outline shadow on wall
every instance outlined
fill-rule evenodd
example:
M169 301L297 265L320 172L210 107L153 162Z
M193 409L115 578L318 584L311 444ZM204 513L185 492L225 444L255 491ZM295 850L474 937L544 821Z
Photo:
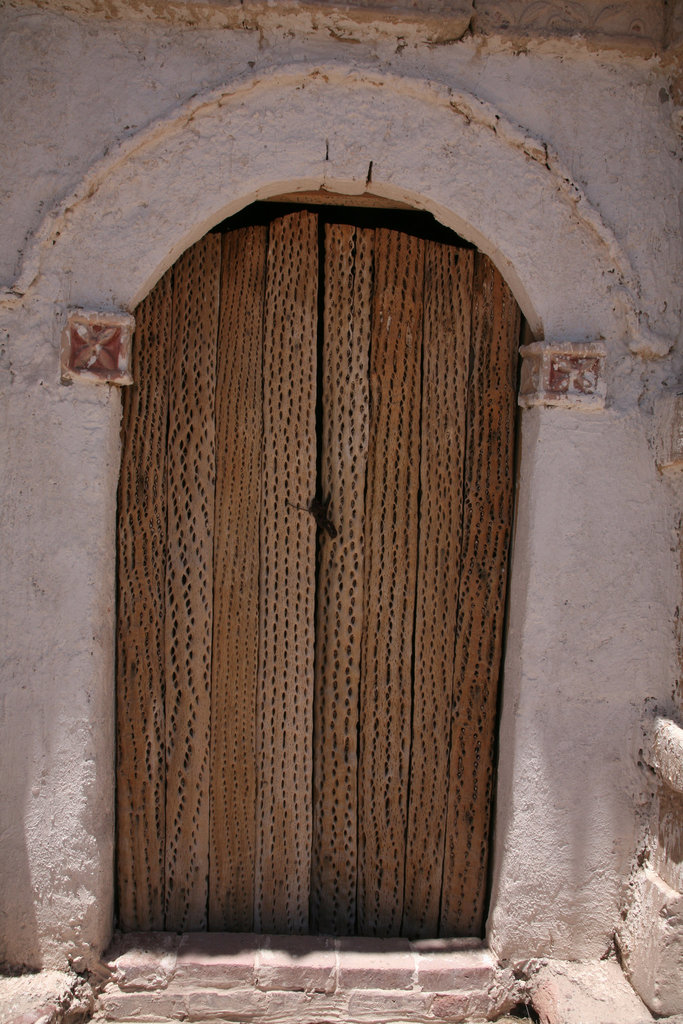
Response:
M40 790L33 780L41 776L40 766L49 760L50 740L41 713L36 713L28 687L15 679L8 693L3 695L0 714L0 728L3 734L2 824L0 828L0 860L9 867L11 885L4 886L0 899L0 962L6 966L38 968L42 966L34 890L32 882L28 843L29 817L31 806L39 798ZM16 721L24 722L24 728L16 729ZM46 845L50 845L49 831L45 837Z

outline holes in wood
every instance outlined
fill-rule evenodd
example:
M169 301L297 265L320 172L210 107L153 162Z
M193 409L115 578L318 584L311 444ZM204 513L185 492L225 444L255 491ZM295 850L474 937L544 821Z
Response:
M466 247L344 217L331 220L305 211L207 237L186 253L139 309L138 386L126 400L119 522L118 836L119 908L122 927L419 936L478 934L484 918L495 711L510 526L518 308L490 261ZM329 494L337 538L318 532L313 517L292 507Z

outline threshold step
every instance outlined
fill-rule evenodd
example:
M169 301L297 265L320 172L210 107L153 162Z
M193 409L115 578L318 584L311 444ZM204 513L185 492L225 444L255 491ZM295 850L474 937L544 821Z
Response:
M473 1018L492 1020L516 1004L520 992L510 971L502 969L479 940L423 940L348 938L209 933L139 933L119 936L107 957L113 978L99 997L99 1016L116 1022L193 1021L318 1024L335 1021L351 1024L389 1024L393 1022L459 1022Z

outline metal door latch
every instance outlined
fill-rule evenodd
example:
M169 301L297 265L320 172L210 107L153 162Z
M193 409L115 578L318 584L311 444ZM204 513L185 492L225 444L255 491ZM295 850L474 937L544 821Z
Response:
M287 504L291 507L301 511L307 512L312 515L316 522L318 529L324 530L332 540L337 537L337 530L329 517L328 512L331 499L331 495L325 499L313 498L307 507L295 504L287 500Z

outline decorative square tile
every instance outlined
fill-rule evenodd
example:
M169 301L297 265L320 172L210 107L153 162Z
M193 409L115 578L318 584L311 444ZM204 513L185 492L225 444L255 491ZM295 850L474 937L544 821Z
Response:
M70 383L75 380L122 385L132 384L132 378L129 370L131 342L135 321L131 314L76 310L72 310L69 314L61 339L61 383Z
M605 408L606 386L602 375L606 351L602 342L590 343L533 343L519 348L523 359L519 403L522 407L547 406L599 409Z

